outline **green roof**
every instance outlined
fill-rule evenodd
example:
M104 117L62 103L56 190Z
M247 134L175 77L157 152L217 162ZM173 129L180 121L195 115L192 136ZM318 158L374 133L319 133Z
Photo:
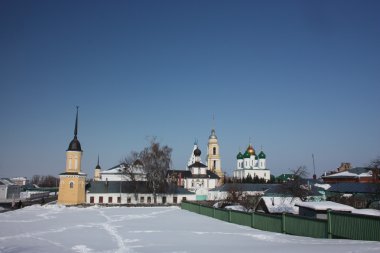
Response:
M251 154L247 151L246 151L243 156L243 158L250 158Z
M283 174L281 175L277 177L276 176L276 180L285 181L287 181L294 178L294 174Z
M266 156L262 150L259 154L258 158L261 159L265 159L266 157Z
M240 151L237 155L237 159L243 159L244 158L242 153Z

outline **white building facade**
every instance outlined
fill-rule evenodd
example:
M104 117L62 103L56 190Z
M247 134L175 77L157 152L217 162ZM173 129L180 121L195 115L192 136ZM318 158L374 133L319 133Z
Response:
M8 200L17 199L20 197L21 187L10 180L6 178L1 178L0 181L0 199L1 201Z
M187 170L172 170L168 171L168 181L176 182L178 186L196 194L196 200L207 200L207 196L210 189L213 189L217 186L219 178L218 175L210 170L207 165L203 164L201 161L201 152L196 143L195 142L193 149L192 155L190 157L188 164Z
M95 175L94 180L97 181L147 181L146 176L146 174L144 170L143 165L140 160L136 160L132 165L129 165L125 163L122 163L107 170L103 171L101 171L99 164L95 169Z
M158 192L154 195L148 186L146 173L144 169L143 164L140 160L136 160L132 165L122 163L107 170L102 171L99 165L99 160L95 170L95 174L94 179L91 183L86 193L86 203L90 204L109 205L151 205L156 204L160 205L173 204L179 204L186 199L191 201L196 199L195 194L183 188L167 184L165 188Z
M89 192L87 192L86 197L86 202L89 204L117 205L138 205L163 204L161 205L170 204L179 204L183 201L188 200L193 202L196 198L195 194L187 191L181 191L181 190L172 192L158 193L156 195L156 202L154 201L154 197L153 193L148 192L145 187L140 188L135 192L130 189L126 190L124 184L120 193L118 184L121 182L110 182L110 184L116 184L115 187L109 187L113 190L104 190L99 184L106 182L95 182L99 185L92 185Z
M249 175L252 179L256 178L260 179L264 179L266 181L270 181L270 170L266 168L266 155L262 150L257 156L254 149L250 144L247 149L243 155L240 151L237 156L237 163L236 168L233 172L233 177L241 180L248 177Z

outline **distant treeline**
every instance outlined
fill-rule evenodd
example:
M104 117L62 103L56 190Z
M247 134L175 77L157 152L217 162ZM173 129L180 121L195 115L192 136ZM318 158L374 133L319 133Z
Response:
M31 180L30 183L36 185L40 187L58 187L59 185L59 178L55 177L51 175L44 176L42 175L34 175Z

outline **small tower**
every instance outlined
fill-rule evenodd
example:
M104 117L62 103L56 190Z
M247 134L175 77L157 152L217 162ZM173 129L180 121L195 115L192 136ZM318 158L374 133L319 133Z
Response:
M193 164L194 162L195 164L195 157L194 152L197 148L198 149L197 141L195 141L194 144L192 152L188 162L187 167Z
M208 150L207 161L208 169L210 170L219 176L220 180L223 180L224 176L221 166L220 151L217 137L213 128L209 137L208 146Z
M248 150L243 154L243 167L244 169L248 169L251 168L250 163L250 159L251 155Z
M261 151L258 156L259 162L259 169L266 169L266 156L264 152L262 151Z
M188 167L193 175L206 175L207 173L207 166L202 163L201 158L201 150L197 147L193 152L195 158L195 162L189 166Z
M98 156L97 167L96 165L95 170L94 181L98 181L100 180L100 176L101 168L99 164L99 154Z
M76 119L75 123L74 136L73 140L70 143L68 148L66 152L66 171L60 174L60 180L58 198L58 204L71 205L76 205L80 204L85 203L85 190L86 174L81 172L81 165L82 151L80 143L77 138L78 126L78 106L77 108Z
M237 155L237 169L242 169L243 167L243 160L244 158L242 153L240 151Z

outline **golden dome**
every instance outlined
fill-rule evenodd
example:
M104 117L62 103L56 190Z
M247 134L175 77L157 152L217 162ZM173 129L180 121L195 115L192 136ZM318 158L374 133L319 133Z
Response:
M246 151L251 155L255 155L255 151L253 147L250 145L249 145Z

